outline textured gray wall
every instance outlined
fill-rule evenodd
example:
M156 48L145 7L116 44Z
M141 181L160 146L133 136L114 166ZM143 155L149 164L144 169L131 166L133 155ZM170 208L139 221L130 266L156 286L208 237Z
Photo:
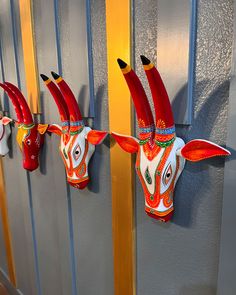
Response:
M198 163L187 163L186 167L178 182L175 194L175 213L173 221L167 224L163 224L150 218L145 215L143 194L140 183L136 180L137 200L137 294L186 295L203 295L216 294L221 216L224 163L224 159L214 159ZM200 0L198 4L198 24L197 39L196 76L194 96L194 117L192 126L188 128L181 126L177 127L177 135L183 137L186 142L194 138L201 138L214 141L219 144L225 143L227 129L226 125L228 100L229 76L231 62L233 10L233 1L218 0L214 1ZM148 1L135 0L135 62L137 73L142 79L143 84L148 88L139 57L141 53L156 61L156 40L158 33L156 22L158 15L158 1Z
M226 162L224 176L224 186L222 210L222 214L221 237L220 246L219 269L218 280L217 295L235 295L236 283L235 277L236 269L236 262L235 255L236 243L235 226L236 222L235 207L236 198L235 200L236 181L235 183L236 175L236 141L235 130L236 108L236 42L236 19L234 13L234 39L233 52L232 67L230 85L229 105L227 139L227 145L230 149L232 154L228 162ZM234 0L234 11L236 11L236 3Z

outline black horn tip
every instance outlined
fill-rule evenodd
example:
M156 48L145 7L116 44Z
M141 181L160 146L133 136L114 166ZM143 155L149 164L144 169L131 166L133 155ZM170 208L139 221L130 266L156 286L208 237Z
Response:
M45 75L43 74L40 74L41 77L43 81L46 81L50 79Z
M55 80L59 78L60 76L56 73L52 71L51 72L51 73L53 77Z
M122 69L126 68L127 64L122 60L118 58L117 61L119 65L120 68Z
M144 65L149 65L151 63L150 60L143 55L140 56L143 66Z

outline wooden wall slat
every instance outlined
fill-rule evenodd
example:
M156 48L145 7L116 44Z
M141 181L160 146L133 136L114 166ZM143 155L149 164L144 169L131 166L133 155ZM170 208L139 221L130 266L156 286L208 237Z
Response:
M111 167L112 183L112 215L113 237L114 271L114 286L116 295L126 294L128 295L135 294L135 274L134 227L134 205L133 172L134 168L131 155L122 151L118 145L114 145L110 152ZM109 107L109 113L110 131L113 131L129 135L132 131L132 113L130 95L129 91L122 74L117 63L118 57L130 64L131 60L131 1L120 1L106 0L107 37L108 83Z
M34 33L33 14L31 0L19 0L21 33L22 37L23 54L25 70L26 81L27 93L28 101L32 112L36 114L40 112L40 95L39 88L37 64L36 55L36 50L34 37Z

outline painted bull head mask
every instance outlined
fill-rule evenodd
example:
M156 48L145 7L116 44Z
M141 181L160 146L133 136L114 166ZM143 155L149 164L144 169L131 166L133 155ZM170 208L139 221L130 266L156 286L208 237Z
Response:
M124 76L130 91L135 107L138 119L139 131L139 139L129 136L124 136L116 133L112 133L115 139L122 149L130 153L137 153L136 164L136 170L143 188L145 197L145 210L148 215L152 217L166 222L172 217L174 208L173 205L173 194L176 183L185 165L185 160L193 161L197 161L216 156L225 156L231 154L227 150L215 144L205 140L197 139L191 141L185 144L183 140L176 136L172 110L166 90L159 73L151 62L146 57L141 56L142 61L151 91L154 105L156 120L156 124L154 124L153 116L144 90L139 79L131 67L118 58L118 63Z
M3 83L5 84L0 83L0 85L6 92L11 100L16 112L17 118L17 122L16 120L18 130L17 133L17 141L23 156L23 168L29 171L32 171L38 168L39 164L39 153L44 141L44 136L47 129L48 125L34 123L29 107L23 95L19 89L14 85L8 82Z
M13 120L9 118L0 114L0 154L1 156L5 156L9 151L8 143L8 139L11 133L11 128L9 123Z
M60 151L66 170L68 183L78 189L82 189L86 187L89 181L88 170L88 165L91 157L95 150L95 145L102 143L108 132L92 130L88 127L84 126L84 124L79 107L76 101L75 97L67 83L56 73L52 72L52 75L56 82L58 87L46 76L42 74L41 77L52 95L58 107L62 124L62 127L55 124L50 125L48 131L59 135L61 139L60 144Z

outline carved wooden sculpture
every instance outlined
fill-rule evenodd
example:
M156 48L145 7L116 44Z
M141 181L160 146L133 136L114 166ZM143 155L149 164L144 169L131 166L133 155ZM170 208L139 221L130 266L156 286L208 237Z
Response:
M48 131L59 135L61 139L60 144L60 150L62 158L63 159L67 174L67 179L69 184L79 189L82 189L86 187L89 181L88 166L90 159L95 150L95 145L101 144L107 135L106 131L91 130L91 128L84 125L83 119L78 105L76 101L75 97L67 83L56 73L52 72L52 75L56 82L58 87L45 75L41 74L41 77L52 95L57 105L61 117L62 127L55 124L50 125Z
M17 116L17 120L16 122L18 130L17 133L17 141L23 156L23 166L27 171L32 171L38 168L39 164L39 153L44 141L44 136L48 126L47 124L39 124L34 122L33 118L26 100L20 90L14 85L8 82L0 83L0 86L5 90L13 104Z
M159 73L155 67L145 56L141 56L141 58L151 91L154 105L156 120L155 124L153 117L145 92L139 79L130 66L120 59L117 60L129 88L135 107L138 119L139 131L139 138L122 135L112 132L113 136L122 149L130 153L137 153L136 164L136 170L143 187L145 198L145 210L148 215L154 218L164 221L168 221L172 217L174 208L173 205L173 196L176 183L185 165L185 159L194 162L217 156L228 156L230 152L216 144L202 139L196 139L185 144L183 140L176 136L173 115L168 95Z

